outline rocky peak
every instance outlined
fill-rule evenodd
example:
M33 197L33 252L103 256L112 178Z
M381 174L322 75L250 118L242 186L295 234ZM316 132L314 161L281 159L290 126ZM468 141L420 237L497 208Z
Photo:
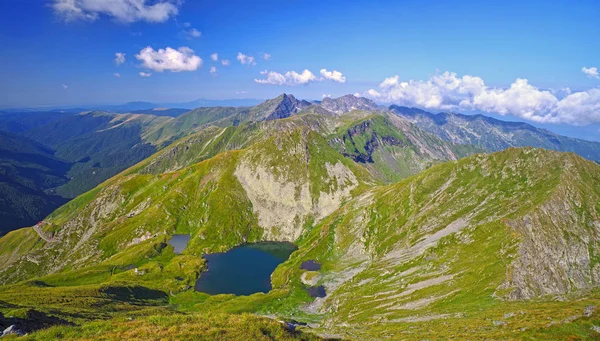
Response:
M349 112L353 110L376 110L378 107L376 103L366 98L362 97L358 97L349 94L338 98L331 98L327 97L322 100L321 105L324 108L339 115Z
M283 118L286 118L295 114L304 108L310 106L311 104L304 100L298 100L292 95L283 93L283 94L273 99L268 100L258 105L253 108L254 113L253 117L257 120L271 120Z

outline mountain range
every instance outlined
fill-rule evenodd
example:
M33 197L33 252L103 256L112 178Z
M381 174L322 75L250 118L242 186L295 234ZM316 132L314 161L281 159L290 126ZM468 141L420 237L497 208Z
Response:
M117 339L121 329L142 335L153 326L168 326L173 338L209 338L215 331L176 328L208 319L228 336L232 325L248 335L270 335L277 339L544 339L584 339L597 337L600 266L600 164L599 144L564 137L524 124L450 113L432 114L415 108L383 107L369 100L350 95L311 103L285 94L254 106L198 108L177 116L91 112L72 114L36 114L29 121L0 116L6 148L1 168L10 186L6 196L65 195L74 198L48 215L41 225L13 230L0 239L0 325L5 318L29 323L32 338L51 338L66 335L73 339L103 337ZM210 295L192 290L195 282L207 269L205 255L224 252L234 247L264 241L293 243L298 249L271 274L272 291L244 296ZM182 233L191 237L182 253L176 253L169 239ZM308 289L316 287L323 293L314 297ZM305 269L307 261L319 264L318 268Z

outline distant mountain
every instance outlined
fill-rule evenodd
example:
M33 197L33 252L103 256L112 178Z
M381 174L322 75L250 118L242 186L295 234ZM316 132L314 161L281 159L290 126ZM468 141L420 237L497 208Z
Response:
M378 109L378 105L374 102L366 98L361 97L357 97L353 95L347 95L337 98L332 98L326 97L320 102L320 106L329 111L339 115L345 113L349 112L353 110L359 110L374 111Z
M563 136L544 129L537 128L529 124L520 122L508 122L481 115L468 115L453 113L441 113L435 114L419 109L391 105L389 110L399 116L405 118L424 130L432 133L447 141L460 144L468 144L480 147L488 151L499 151L511 147L521 147L528 146L566 152L573 152L590 160L600 161L600 143Z
M130 111L130 113L135 114L144 114L158 116L163 116L176 117L190 111L189 109L171 108L165 108L158 107L150 109L145 109Z

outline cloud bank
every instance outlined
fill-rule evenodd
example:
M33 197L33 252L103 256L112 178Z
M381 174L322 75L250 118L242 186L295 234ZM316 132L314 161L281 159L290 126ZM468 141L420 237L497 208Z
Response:
M201 66L203 62L201 58L195 55L193 50L188 47L181 47L178 49L169 48L156 50L148 46L140 51L140 53L136 55L136 58L142 62L142 66L157 72L161 72L166 70L174 72L189 71L195 71Z
M585 91L575 92L565 91L562 97L559 92L540 89L530 84L527 79L518 78L507 88L492 88L487 86L481 77L466 75L458 78L457 73L446 72L436 75L425 81L417 80L401 81L399 76L388 77L380 83L378 91L372 88L362 95L384 102L439 110L457 110L478 111L503 115L510 115L535 122L542 123L560 123L576 125L585 125L595 123L600 123L600 88L593 88Z

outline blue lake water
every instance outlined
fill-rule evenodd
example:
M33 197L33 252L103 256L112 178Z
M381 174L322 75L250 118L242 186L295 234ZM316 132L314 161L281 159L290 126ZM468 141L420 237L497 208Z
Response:
M213 295L220 294L248 295L259 292L265 293L271 290L271 275L277 266L289 258L292 252L297 249L294 244L282 242L265 242L261 243L248 244L237 247L223 253L208 254L203 257L207 260L208 270L202 273L195 286L195 290Z
M174 248L174 252L177 254L181 254L186 247L190 239L190 235L188 234L174 234L168 243Z

